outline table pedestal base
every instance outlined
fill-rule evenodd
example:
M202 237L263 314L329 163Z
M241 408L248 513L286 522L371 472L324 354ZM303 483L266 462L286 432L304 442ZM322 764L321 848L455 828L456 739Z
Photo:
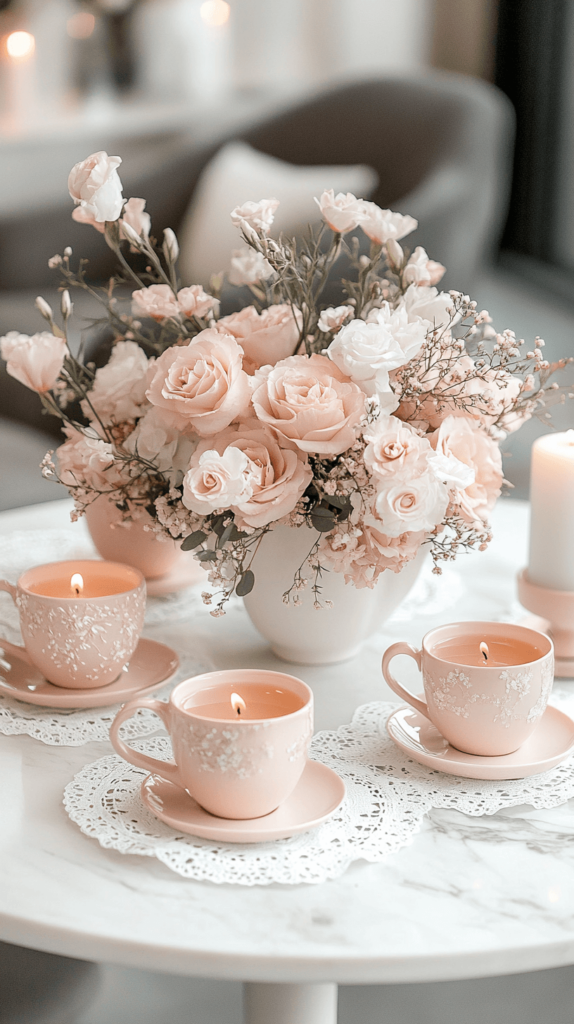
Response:
M337 1024L337 984L296 984L244 983L244 1024Z

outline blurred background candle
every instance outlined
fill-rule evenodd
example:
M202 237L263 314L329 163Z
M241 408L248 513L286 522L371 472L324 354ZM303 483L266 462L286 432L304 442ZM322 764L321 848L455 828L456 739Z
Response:
M531 505L530 546L528 573L529 581L538 586L561 591L574 591L574 429L562 433L548 434L537 439L532 448L530 501Z
M9 119L18 124L28 119L31 115L34 108L35 96L35 58L36 44L34 36L26 31L14 31L3 39L7 63L7 106Z

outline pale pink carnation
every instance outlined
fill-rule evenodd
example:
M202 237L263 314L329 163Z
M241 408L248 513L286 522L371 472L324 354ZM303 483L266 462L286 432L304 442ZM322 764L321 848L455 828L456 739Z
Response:
M346 320L353 316L355 312L354 306L348 305L342 305L337 307L329 307L321 312L317 325L319 330L325 333L335 332L342 327Z
M488 516L501 492L503 478L501 454L497 444L474 419L466 416L451 416L445 419L430 438L431 443L437 452L448 457L452 456L469 467L474 471L474 481L465 488L456 490L455 501L458 505L461 516L468 522L487 521Z
M211 447L221 455L230 447L239 448L249 460L249 477L251 493L231 502L230 506L236 517L236 523L240 528L245 525L256 528L278 520L292 511L312 479L312 472L306 456L300 451L281 448L271 430L254 419L228 428L215 438L201 443L191 463L196 463L204 451Z
M245 412L249 404L250 390L247 374L242 368L243 351L233 337L211 328L201 332L186 346L171 346L157 360L154 376L146 396L152 404L184 417L202 437L215 434Z
M338 193L335 197L334 190L330 189L323 192L318 200L315 196L315 201L319 207L323 218L329 227L335 232L343 234L355 229L360 222L362 201L357 199L352 193Z
M100 151L73 166L68 179L68 187L71 198L91 217L97 222L114 221L118 219L121 213L124 201L122 194L122 186L117 170L122 161L120 157L109 157L106 152Z
M354 384L328 358L318 355L306 356L292 356L283 360L267 372L265 368L256 372L252 401L258 419L270 427L284 446L329 457L340 454L354 443L365 406L365 397L362 391Z
M293 354L298 344L301 318L298 310L294 319L292 307L288 304L277 304L266 308L259 314L254 306L248 306L237 312L222 318L216 323L216 329L234 337L241 346L245 354L244 369L252 375L260 366L273 364Z
M394 573L399 573L407 562L415 557L427 535L425 531L405 533L397 537L390 538L371 526L366 526L362 533L357 529L347 532L336 530L320 539L319 557L334 571L344 573L345 583L351 583L358 589L368 588L373 589L383 571L389 569Z
M386 302L371 314L368 322L361 320L353 320L342 328L335 337L328 350L329 358L369 396L378 394L383 408L389 412L395 409L399 403L390 386L389 372L408 362L419 350L426 337L426 329L422 322L409 324L404 309L393 311Z
M249 247L243 247L242 249L234 250L230 261L230 270L228 275L230 283L236 286L240 286L254 284L262 280L267 280L273 276L275 272L270 264L261 253Z
M6 360L8 373L27 387L39 393L44 393L53 389L62 370L63 364L68 351L65 339L55 336L49 332L41 332L29 337L16 331L12 331L0 339L0 347L2 358Z
M213 315L219 311L219 300L205 292L201 285L192 285L192 286L180 289L177 294L177 300L180 312L187 317L195 316L202 318L210 314Z
M452 326L460 319L460 314L453 314L453 300L449 293L441 292L435 287L428 287L411 284L404 293L403 301L406 308L409 322L416 322L419 318L428 322L430 328L444 328Z
M76 206L72 212L72 217L76 222L94 227L98 232L103 234L105 231L105 221L97 221L92 213L88 212L83 206Z
M382 245L391 240L399 240L414 230L418 225L418 221L407 215L402 215L387 209L382 209L373 202L362 201L360 205L358 223L366 235L375 243Z
M424 248L418 245L411 255L402 273L403 282L408 285L413 284L426 287L436 285L443 277L446 269L443 265L437 262L430 260Z
M68 487L84 487L90 490L106 492L114 489L121 481L119 465L115 460L112 445L102 440L95 430L89 427L81 431L67 424L62 428L67 436L66 442L57 449L60 480Z
M279 200L272 198L262 200L258 202L248 201L242 205L235 208L230 215L234 226L240 229L245 229L245 227L267 234L273 223L275 211L279 205Z
M181 481L189 465L190 459L198 444L199 437L187 421L182 421L182 417L152 405L139 421L135 429L124 442L125 449L154 464L167 478L172 486L177 486Z
M182 501L185 507L201 515L207 515L217 510L230 508L233 504L249 498L253 491L252 468L248 458L238 447L227 447L221 455L216 449L207 449L203 446L192 455L189 468L183 479L183 492Z
M139 236L149 237L151 226L151 219L149 214L145 212L146 200L139 198L130 198L125 205L123 215L120 221L120 237L125 239L126 237L121 226L125 223L129 225Z
M168 317L177 317L180 312L179 302L169 285L156 285L137 290L132 293L132 314L137 317L149 317L159 322Z
M140 346L132 341L120 341L113 347L109 362L96 371L95 380L89 395L89 401L82 401L82 410L88 419L94 420L96 414L104 424L119 423L137 419L148 405L145 394L147 388L150 363Z

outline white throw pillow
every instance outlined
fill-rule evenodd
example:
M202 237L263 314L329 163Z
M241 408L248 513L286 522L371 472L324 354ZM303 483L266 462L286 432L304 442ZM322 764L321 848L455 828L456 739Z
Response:
M271 232L274 237L282 231L292 235L300 234L308 223L316 223L321 219L315 199L326 189L333 188L335 192L350 192L361 198L368 198L376 187L379 178L374 170L364 165L338 166L296 166L262 153L243 142L232 142L221 148L202 173L179 234L181 251L180 268L184 284L200 283L207 287L211 274L229 270L231 251L244 245L237 228L232 225L230 214L235 207L249 200L258 201L265 198L278 198L280 202Z

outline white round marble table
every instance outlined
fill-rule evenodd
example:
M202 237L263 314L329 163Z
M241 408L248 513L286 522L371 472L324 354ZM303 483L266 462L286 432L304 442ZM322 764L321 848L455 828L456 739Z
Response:
M489 817L471 818L453 811L434 811L412 843L383 864L355 863L338 879L319 885L252 887L220 886L183 879L153 859L119 855L80 833L62 809L62 790L81 766L105 754L108 745L95 743L77 748L46 746L28 737L0 737L0 939L63 955L175 973L268 984L246 986L246 1019L252 1024L332 1024L336 1018L336 982L354 984L458 979L536 970L574 963L574 801L550 812L516 807ZM500 501L494 517L495 539L488 552L462 557L446 570L437 592L412 615L405 606L355 660L326 668L302 666L296 670L316 692L316 728L332 728L349 720L356 705L389 696L380 676L380 656L386 644L400 638L416 642L435 624L456 619L513 617L515 613L515 574L525 561L528 507L522 502ZM200 627L179 619L161 627L161 637L180 650L209 651L215 667L280 667L239 607L223 619L203 618ZM73 530L83 538L83 523L68 526L68 502L58 502L0 514L0 537L13 531Z

